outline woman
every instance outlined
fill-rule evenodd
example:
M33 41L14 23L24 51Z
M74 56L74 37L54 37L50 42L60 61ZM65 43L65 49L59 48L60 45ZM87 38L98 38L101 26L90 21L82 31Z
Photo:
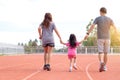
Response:
M38 29L39 34L39 38L42 39L42 45L44 48L44 65L43 69L49 71L51 70L50 65L51 52L53 47L55 46L53 33L53 29L61 41L61 38L57 29L54 23L53 21L52 23L52 17L51 13L46 13L44 17L44 19L42 23L40 25Z

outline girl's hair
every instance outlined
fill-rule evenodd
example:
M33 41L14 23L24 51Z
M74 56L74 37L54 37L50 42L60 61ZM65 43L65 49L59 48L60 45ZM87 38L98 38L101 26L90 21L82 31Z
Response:
M76 36L74 34L70 34L69 40L70 46L71 48L75 48L76 46Z
M45 13L44 19L42 23L41 24L47 28L49 27L51 20L52 22L52 17L51 13Z

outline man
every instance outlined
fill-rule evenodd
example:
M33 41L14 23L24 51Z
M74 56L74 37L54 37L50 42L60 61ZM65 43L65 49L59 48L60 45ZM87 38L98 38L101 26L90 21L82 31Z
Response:
M100 72L108 70L107 69L106 65L107 63L107 54L110 50L110 27L113 26L115 30L116 30L116 29L112 20L111 18L110 20L110 18L106 16L107 11L105 7L101 7L103 8L100 8L100 16L96 18L88 31L86 36L87 38L89 34L94 28L96 24L97 26L97 38L98 52L99 52L98 57L100 62L100 66L99 70ZM104 55L102 58L102 53L104 53Z

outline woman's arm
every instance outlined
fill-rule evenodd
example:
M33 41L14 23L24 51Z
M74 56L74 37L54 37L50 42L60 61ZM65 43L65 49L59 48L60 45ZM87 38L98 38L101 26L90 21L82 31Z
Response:
M57 29L58 28L54 28L55 33L56 33L60 40L61 40L61 37Z
M61 40L60 39L60 43L64 45L66 45L66 43L65 43Z
M41 26L38 27L39 39L42 39L42 31Z

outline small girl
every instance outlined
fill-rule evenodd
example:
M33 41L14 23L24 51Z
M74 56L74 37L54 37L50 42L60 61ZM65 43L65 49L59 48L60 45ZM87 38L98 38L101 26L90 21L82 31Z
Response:
M61 41L60 40L61 44L62 44L66 45L68 48L68 57L70 61L70 65L69 72L73 71L72 70L73 67L76 71L77 70L76 61L76 55L77 51L76 50L78 45L79 47L79 43L80 45L83 41L83 40L79 42L77 42L76 37L74 34L70 34L70 36L68 42L69 43L65 43Z

